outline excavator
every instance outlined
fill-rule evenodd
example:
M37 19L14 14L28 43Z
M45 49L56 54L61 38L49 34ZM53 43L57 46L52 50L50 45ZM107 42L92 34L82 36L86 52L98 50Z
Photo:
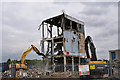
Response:
M85 51L87 56L88 57L84 59L87 61L88 59L88 63L91 64L95 63L96 64L105 64L107 62L105 61L98 61L97 58L96 53L96 49L93 42L92 38L89 36L87 36L85 40ZM91 56L91 57L90 59L89 48L90 46ZM89 44L89 47L88 46Z
M45 59L46 56L42 53L40 53L38 49L33 45L31 45L31 48L27 49L23 54L21 59L19 63L16 63L16 69L27 69L26 63L25 62L25 58L29 52L31 52L33 49L36 53L37 54L40 56L43 56ZM11 69L11 63L9 66L9 69Z
M85 58L81 59L81 65L89 65L90 73L89 77L93 77L91 78L98 76L100 77L101 75L101 77L105 74L107 74L107 68L106 70L107 66L107 62L105 61L101 61L97 60L96 51L96 49L93 42L91 37L89 36L87 36L85 40L85 50L87 58ZM89 51L89 47L91 52L91 58L89 52ZM85 76L87 75L84 75L81 77Z

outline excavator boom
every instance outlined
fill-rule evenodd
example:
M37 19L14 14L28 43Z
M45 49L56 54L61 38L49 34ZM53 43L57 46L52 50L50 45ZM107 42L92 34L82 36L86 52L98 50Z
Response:
M32 52L30 51L34 48L30 47L32 48L26 50L23 54L21 60L21 64L24 64L25 58L29 52Z
M91 57L92 55L91 60L93 61L97 61L96 53L96 49L94 45L91 37L90 36L87 36L86 40L85 38L85 49L87 57L88 58L90 58L88 47L88 43L89 44L91 52Z
M44 57L46 56L42 53L40 53L38 49L33 45L31 45L31 48L26 50L23 54L21 60L21 64L24 64L25 58L30 51L31 53L31 50L34 50L38 55L42 55Z
M33 49L38 55L43 55L41 56L46 57L43 53L40 53L38 49L33 45L31 45Z

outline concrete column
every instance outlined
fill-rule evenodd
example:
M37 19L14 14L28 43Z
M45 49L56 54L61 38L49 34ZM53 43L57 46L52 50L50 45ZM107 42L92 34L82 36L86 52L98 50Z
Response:
M42 41L43 39L42 46L42 51L44 54L44 21L42 24Z
M47 39L49 36L48 37L49 34L48 27L48 23L47 26Z
M64 56L64 72L66 72L66 56Z
M74 72L74 57L72 57L72 72Z
M80 55L79 57L79 66L80 64Z
M53 68L54 64L53 65L54 59L53 60L54 51L54 41L52 37L52 40L51 47L52 45L51 49L52 53L51 51L51 67L52 65L51 70L53 70L54 66Z
M52 37L52 55L54 55L54 39Z
M52 57L53 61L52 59L53 63L52 61L53 65L53 72L55 72L55 68L54 57Z
M59 37L59 27L57 27L57 34Z

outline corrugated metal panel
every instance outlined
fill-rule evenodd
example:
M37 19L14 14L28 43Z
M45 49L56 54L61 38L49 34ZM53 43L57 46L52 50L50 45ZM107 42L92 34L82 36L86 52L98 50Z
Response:
M72 36L71 32L67 31L64 32L65 44L65 51L68 52L72 52L72 38L71 40Z
M64 31L65 44L65 48L66 52L75 53L79 53L78 42L79 40L77 35L72 32L68 30Z

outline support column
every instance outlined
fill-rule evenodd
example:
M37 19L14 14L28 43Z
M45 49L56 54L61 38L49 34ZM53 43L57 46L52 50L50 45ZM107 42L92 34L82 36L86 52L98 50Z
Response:
M72 72L74 72L74 57L72 55Z
M52 57L54 54L54 39L52 37Z
M47 23L47 39L49 36L48 25Z
M77 65L80 65L80 55L79 58L79 64Z
M57 34L59 37L59 27L57 27Z
M55 72L55 68L54 57L52 57L52 58L53 67L52 65L53 69L52 71Z
M44 55L44 21L42 24L42 51Z
M66 56L64 56L64 72L66 72Z
M52 50L51 54L52 52L51 56L51 60L52 70L54 69L54 56L53 58L54 52L54 39L52 37Z
M50 27L50 37L52 38L51 45L51 70L53 70L53 57L52 59L53 53L53 48L54 48L53 44L52 31L52 25L48 26Z

